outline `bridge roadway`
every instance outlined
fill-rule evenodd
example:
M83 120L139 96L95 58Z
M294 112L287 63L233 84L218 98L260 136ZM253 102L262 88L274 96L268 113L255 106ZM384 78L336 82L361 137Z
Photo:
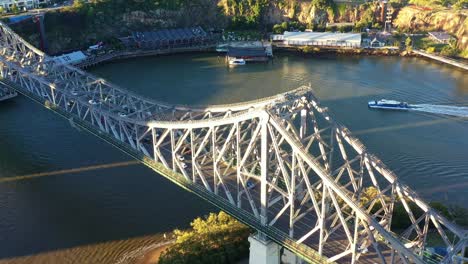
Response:
M443 262L450 263L455 255L464 255L468 232L450 222L434 210L413 191L402 183L380 160L366 150L363 144L344 127L334 121L313 95L309 86L279 95L251 102L217 106L194 106L172 105L142 97L71 66L58 64L15 34L0 22L0 76L5 83L51 110L69 119L71 124L79 126L108 142L134 157L180 186L200 196L250 226L265 234L274 241L311 262L335 261L345 263L425 263L422 257L429 229L437 230L441 240L450 251ZM396 204L403 205L410 223L404 231L392 229L393 208ZM367 201L365 193L371 187L378 195Z
M344 231L340 230L330 234L330 242L324 245L323 254L326 256L335 256L347 250L346 245L346 235ZM317 226L312 223L317 223L317 217L309 214L295 223L294 235L301 238ZM237 188L237 173L235 169L229 166L228 161L218 168L223 171L225 184L232 189ZM256 183L247 188L250 193L250 196L258 203L260 203L259 199L260 195L259 181L251 179ZM372 264L381 262L377 254L367 254L359 258L359 263L363 263ZM268 208L272 209L268 213L268 219L274 219L281 210L282 206L276 203ZM214 182L213 167L208 166L203 168L209 184L213 186ZM319 238L317 234L311 237L307 240L307 244L313 249L318 251ZM287 228L289 226L289 222L285 218L281 218L277 221L277 225ZM171 150L163 147L164 153L168 160L172 159ZM242 206L243 210L248 210L248 201L244 195ZM387 262L390 261L391 253L388 249L383 254ZM190 164L190 157L183 156L183 163ZM351 259L346 257L339 260L343 263L350 263ZM190 174L193 172L189 168L186 173ZM288 212L285 212L285 217L289 218ZM240 192L244 194L247 190L244 190ZM225 195L223 198L228 199Z

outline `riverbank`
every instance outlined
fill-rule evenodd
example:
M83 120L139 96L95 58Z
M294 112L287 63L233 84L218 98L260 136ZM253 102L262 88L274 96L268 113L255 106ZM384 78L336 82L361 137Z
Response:
M396 48L380 48L376 49L368 48L348 48L328 47L306 46L278 46L274 46L274 50L277 51L295 52L307 55L318 55L322 54L327 55L334 55L332 54L341 55L351 55L380 56L415 56L411 53L403 50L403 51Z
M74 66L84 69L103 63L113 61L135 58L141 57L145 57L161 55L165 55L182 53L201 52L214 51L215 45L206 45L204 46L176 48L160 50L143 50L125 51L121 51L109 54L106 54L101 56L91 57L80 63Z
M215 45L207 45L198 47L178 48L162 50L145 50L125 51L115 52L111 54L107 54L100 56L92 57L74 66L84 69L95 66L102 63L141 57L146 57L162 55L167 55L183 53L210 52L215 52ZM282 52L292 52L301 54L316 55L345 55L384 56L414 56L414 54L396 49L380 49L348 48L325 48L308 46L304 47L295 47L291 46L285 47L274 46L272 50Z
M395 48L347 48L304 46L283 46L273 45L273 51L278 52L293 53L307 55L332 55L355 56L388 56L411 57L415 57L433 60L443 64L449 65L463 69L468 71L468 64L463 62L448 58L434 55L419 51L414 50L412 51L402 50ZM205 46L167 49L163 50L145 50L123 51L90 58L74 66L84 69L95 66L102 63L135 58L184 53L211 52L215 52L216 45L207 45Z
M153 264L158 263L159 257L163 252L175 242L175 240L171 240L165 241L138 248L132 251L126 253L119 258L116 264Z

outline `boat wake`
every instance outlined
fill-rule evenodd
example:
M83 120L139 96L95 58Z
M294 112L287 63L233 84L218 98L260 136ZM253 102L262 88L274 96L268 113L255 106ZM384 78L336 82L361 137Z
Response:
M467 117L468 119L468 107L456 106L443 105L421 104L410 105L413 107L415 107L410 110L428 113L439 114L454 116L459 117Z

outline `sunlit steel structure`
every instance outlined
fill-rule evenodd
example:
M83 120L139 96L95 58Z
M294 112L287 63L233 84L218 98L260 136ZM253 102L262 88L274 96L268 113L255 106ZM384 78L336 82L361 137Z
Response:
M428 235L437 236L449 252L440 261L444 263L456 263L464 256L467 244L468 232L445 218L420 198L415 192L405 185L346 128L333 120L325 107L321 106L308 86L272 97L246 103L212 106L195 106L173 105L145 98L71 66L58 63L22 39L3 24L0 24L0 72L2 80L20 92L70 120L72 124L85 129L138 159L175 183L207 200L258 231L261 235L278 243L310 262L369 263L424 263L430 260L423 258ZM392 217L397 206L401 206L408 224L404 230L395 230L392 226Z

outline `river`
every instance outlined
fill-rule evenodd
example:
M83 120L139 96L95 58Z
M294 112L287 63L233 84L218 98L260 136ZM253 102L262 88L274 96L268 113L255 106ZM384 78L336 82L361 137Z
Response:
M401 100L416 104L468 105L468 75L461 70L417 58L379 57L303 57L292 54L277 54L272 63L251 65L230 69L214 54L185 54L120 61L95 67L89 71L142 95L169 102L185 104L208 104L237 102L273 95L310 83L321 102L329 108L335 119L347 126L375 154L405 182L427 199L468 206L468 119L421 113L370 111L367 107L367 101L381 98ZM117 263L142 250L148 245L162 241L161 234L176 228L186 228L191 219L217 209L193 195L184 191L145 167L132 163L131 159L109 145L86 133L72 128L67 121L23 97L0 103L0 263Z

